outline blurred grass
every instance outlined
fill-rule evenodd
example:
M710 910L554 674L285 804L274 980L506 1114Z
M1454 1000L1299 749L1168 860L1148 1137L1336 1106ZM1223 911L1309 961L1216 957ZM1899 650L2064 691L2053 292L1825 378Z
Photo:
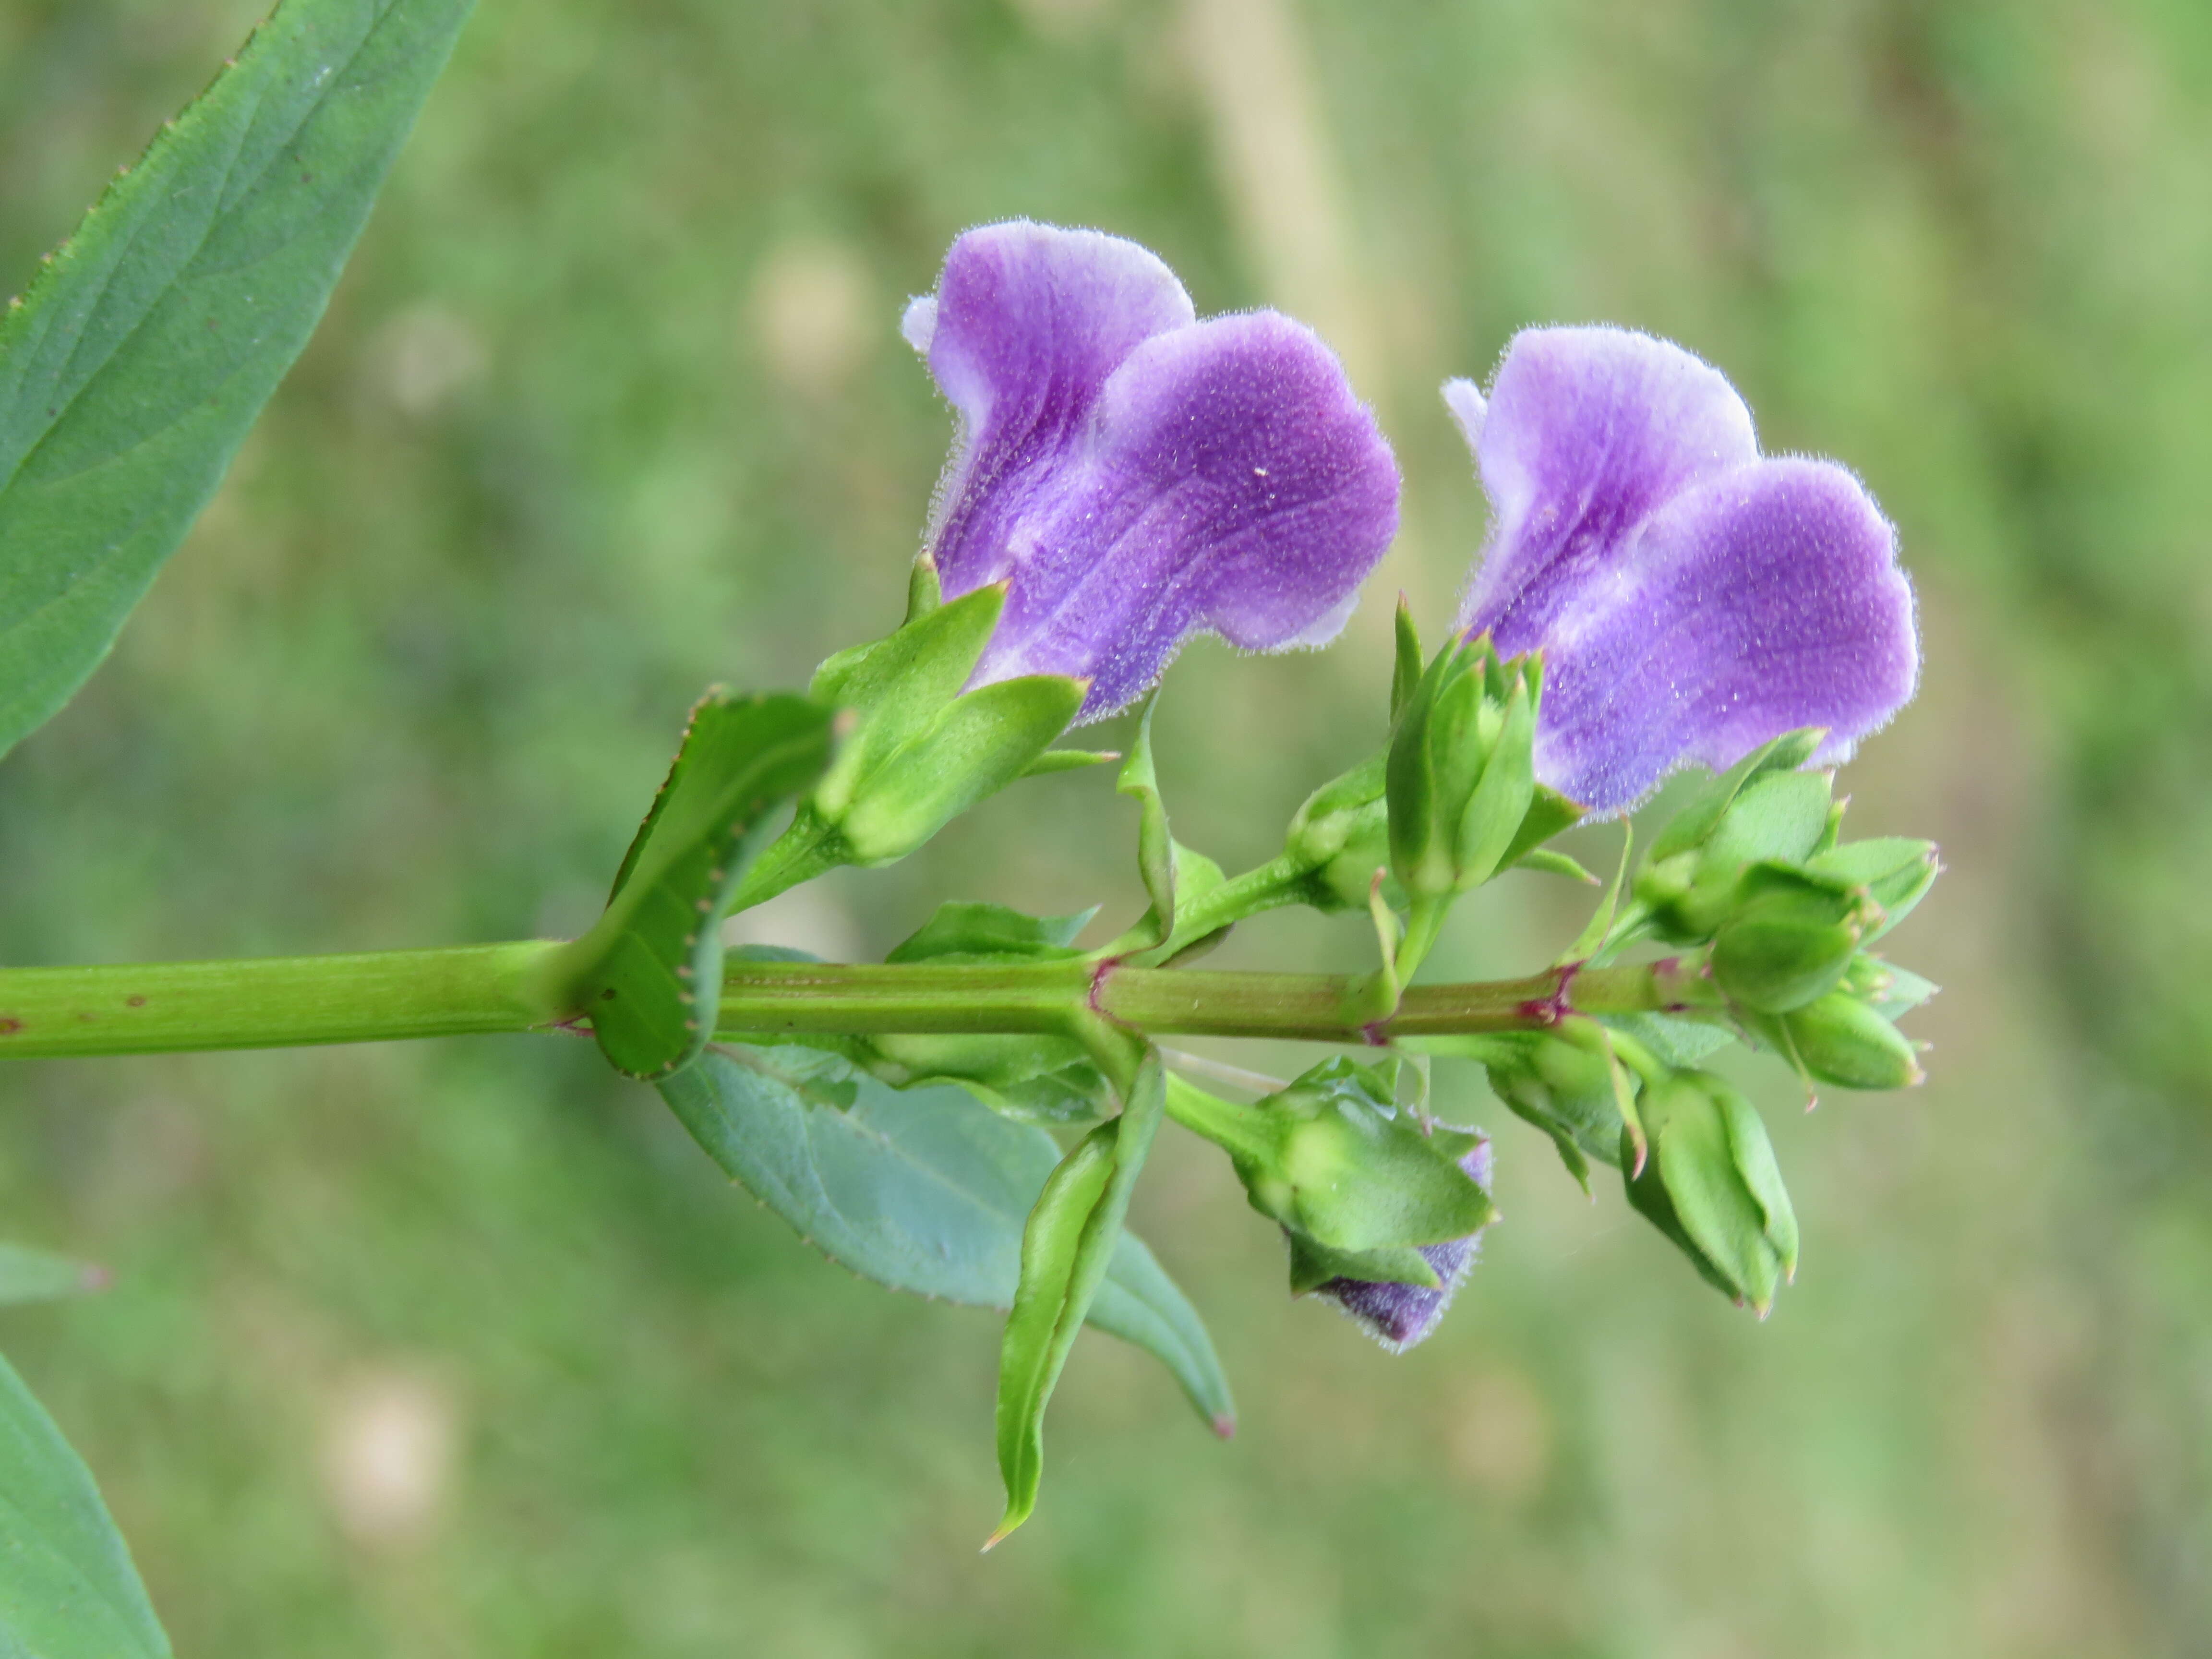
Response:
M1440 622L1481 531L1480 500L1434 385L1485 368L1524 322L1606 318L1678 337L1737 379L1774 449L1819 449L1858 466L1899 523L1927 611L1929 689L1846 775L1865 830L1939 834L1953 872L1897 948L1950 988L1926 1017L1936 1081L1912 1097L1834 1097L1808 1120L1771 1077L1763 1093L1807 1231L1805 1273L1766 1327L1726 1308L1606 1190L1586 1206L1540 1141L1460 1081L1455 1107L1498 1130L1504 1225L1439 1338L1395 1362L1281 1288L1280 1254L1212 1156L1177 1138L1140 1200L1145 1228L1212 1320L1245 1407L1237 1442L1209 1444L1146 1361L1087 1337L1055 1413L1043 1515L986 1561L992 1321L859 1286L726 1189L656 1106L575 1044L520 1042L11 1067L0 1123L5 1232L106 1261L117 1287L82 1304L10 1313L1 1337L95 1466L185 1654L1759 1656L2199 1654L2212 1644L2212 1210L2206 1201L2212 707L2204 548L2212 404L2212 14L2184 0L1425 6L1409 0L856 0L844 6L485 0L320 334L106 671L0 774L0 941L18 963L368 947L571 931L587 921L701 684L783 683L894 617L948 423L893 325L962 225L1018 214L1104 226L1158 247L1207 310L1282 303L1342 342L1407 471L1407 534L1382 577ZM248 0L0 0L0 270L21 273L252 23ZM1302 793L1376 736L1385 605L1325 657L1243 662L1201 645L1177 668L1160 728L1179 829L1230 862L1260 858ZM1130 908L1127 813L1097 775L1024 785L898 871L836 879L777 920L792 940L884 949L945 895ZM1460 930L1448 971L1528 965L1572 933L1576 896L1516 878ZM1358 929L1284 919L1231 945L1250 962L1356 962Z

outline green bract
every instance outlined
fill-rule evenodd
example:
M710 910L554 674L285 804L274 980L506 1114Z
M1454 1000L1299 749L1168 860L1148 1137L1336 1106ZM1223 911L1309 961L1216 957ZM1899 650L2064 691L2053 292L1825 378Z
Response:
M1754 1109L1735 1088L1708 1072L1674 1073L1646 1091L1640 1105L1650 1151L1639 1174L1631 1162L1626 1188L1631 1202L1678 1243L1707 1279L1765 1316L1780 1284L1796 1273L1798 1249L1797 1225L1764 1127Z

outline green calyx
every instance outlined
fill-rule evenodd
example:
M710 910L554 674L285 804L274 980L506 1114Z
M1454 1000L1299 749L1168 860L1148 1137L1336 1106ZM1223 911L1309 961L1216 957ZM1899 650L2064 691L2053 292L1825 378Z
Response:
M1798 1255L1798 1227L1764 1126L1750 1103L1729 1083L1709 1072L1673 1073L1646 1091L1640 1108L1650 1149L1640 1173L1630 1173L1626 1184L1630 1203L1681 1248L1704 1277L1765 1317L1780 1285L1794 1276Z
M1488 1194L1460 1164L1482 1140L1473 1132L1421 1123L1394 1103L1390 1080L1379 1071L1340 1057L1314 1067L1287 1088L1242 1110L1227 1147L1254 1208L1322 1251L1355 1254L1400 1250L1466 1237L1486 1224L1495 1215ZM1433 1284L1433 1276L1399 1281Z

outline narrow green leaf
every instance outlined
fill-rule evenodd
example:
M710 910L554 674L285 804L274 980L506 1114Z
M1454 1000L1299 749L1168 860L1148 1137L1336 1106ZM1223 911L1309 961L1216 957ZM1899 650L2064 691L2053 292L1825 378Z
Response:
M0 1243L0 1304L56 1299L99 1290L107 1283L106 1271L90 1264L46 1251L10 1243Z
M1019 1283L1005 1334L997 1412L998 1451L1007 1503L1000 1524L984 1547L987 1550L1018 1528L1033 1511L1042 1471L1042 1420L1051 1394L1121 1242L1127 1205L1164 1110L1165 1071L1157 1049L1146 1050L1120 1116L1091 1133L1060 1165L1047 1183L1024 1230Z
M1112 763L1123 758L1119 752L1055 749L1045 750L1029 763L1021 775L1024 778L1041 776Z
M1023 1237L1019 1282L1003 1335L995 1413L998 1459L1006 1492L1006 1510L986 1550L1018 1528L1032 1511L1042 1474L1042 1418L1069 1347L1060 1340L1072 1301L1085 1236L1105 1197L1115 1170L1117 1123L1108 1123L1085 1137L1051 1174L1028 1218Z
M23 1659L167 1659L172 1651L120 1537L86 1468L9 1365L0 1359L0 1654Z
M0 753L57 713L105 655L126 617L216 487L240 442L316 325L386 173L471 9L471 0L286 0L211 87L159 135L135 167L109 188L0 326Z
M1137 732L1117 779L1117 792L1137 801L1140 812L1138 844L1139 873L1152 902L1152 937L1148 942L1157 944L1172 933L1176 905L1174 847L1153 758L1152 731L1158 695L1147 696L1139 716Z
M555 967L566 1005L589 1017L602 1052L618 1070L647 1079L664 1075L695 1059L712 1035L712 1012L719 1004L722 972L720 924L746 867L765 842L776 812L811 785L830 761L832 716L821 704L795 696L735 696L717 688L695 708L677 759L620 868L608 908L596 926L561 956Z
M1601 902L1579 934L1554 963L1554 967L1589 961L1598 951L1612 929L1619 908L1631 862L1634 840L1632 822L1623 820L1624 839L1615 872Z
M694 1065L659 1083L660 1092L696 1139L724 1170L830 1258L875 1283L955 1303L1006 1309L1018 1285L1024 1222L1060 1154L1044 1131L1001 1117L959 1086L894 1089L830 1052L797 1046L714 1045ZM1125 1231L1089 1316L1097 1328L1147 1349L1166 1364L1202 1417L1218 1426L1234 1419L1227 1382L1198 1315L1140 1240Z
M1599 885L1599 878L1571 855L1551 848L1539 848L1510 861L1509 867L1518 867L1562 877L1586 885Z

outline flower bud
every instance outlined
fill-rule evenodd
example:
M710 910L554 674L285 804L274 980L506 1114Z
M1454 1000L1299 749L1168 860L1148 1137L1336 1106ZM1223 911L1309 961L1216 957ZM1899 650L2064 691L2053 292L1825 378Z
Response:
M1428 1133L1391 1103L1389 1086L1375 1072L1341 1057L1324 1063L1252 1109L1259 1130L1231 1153L1254 1207L1297 1234L1331 1250L1360 1252L1436 1243L1475 1232L1492 1218L1488 1195L1460 1166L1477 1137L1439 1126Z
M810 802L809 810L842 840L845 861L866 866L895 862L930 839L945 823L1019 776L1072 721L1085 696L1085 682L1049 674L1012 678L963 691L999 619L1006 600L1004 588L993 586L921 612L889 637L832 657L817 671L811 691L817 698L854 710L859 722Z
M1643 1171L1626 1182L1629 1201L1684 1249L1703 1276L1740 1302L1747 1302L1764 1318L1782 1281L1795 1274L1798 1248L1797 1225L1762 1122L1747 1100L1728 1082L1708 1072L1675 1072L1645 1091L1639 1110L1651 1149Z
M1734 1004L1759 1012L1780 1013L1805 1006L1840 981L1868 932L1880 922L1881 913L1861 888L1811 878L1785 866L1762 865L1752 867L1738 884L1738 904L1717 930L1710 957L1714 978Z
M1423 1340L1434 1330L1477 1257L1481 1228L1462 1237L1401 1250L1353 1255L1330 1252L1291 1234L1293 1294L1312 1291L1332 1302L1389 1351L1399 1353ZM1490 1142L1478 1134L1459 1161L1459 1169L1486 1194L1491 1176Z
M1555 1032L1506 1034L1478 1038L1482 1048L1472 1056L1482 1060L1492 1089L1515 1114L1551 1136L1571 1175L1587 1189L1590 1158L1609 1164L1618 1162L1623 1125L1613 1066L1601 1042L1586 1041L1575 1028L1592 1025L1589 1020L1569 1020ZM1623 1079L1632 1091L1638 1085L1632 1076Z
M1299 808L1286 833L1284 857L1305 873L1304 897L1316 908L1330 911L1365 907L1375 872L1389 866L1389 854L1384 753L1380 752L1315 792Z
M1843 844L1807 860L1808 870L1863 888L1883 915L1867 934L1868 940L1878 938L1905 918L1929 890L1940 870L1936 848L1931 842L1887 836Z
M1400 712L1385 767L1391 868L1413 902L1447 900L1490 879L1510 851L1534 799L1533 746L1541 672L1533 657L1502 661L1486 639L1456 642L1437 654Z
M1749 866L1766 860L1796 865L1808 858L1826 836L1832 805L1831 777L1827 773L1795 771L1813 753L1821 733L1809 730L1778 738L1712 782L1661 831L1636 878L1635 896L1651 914L1656 932L1672 943L1693 944L1709 940L1735 906L1738 888Z
M1839 988L1779 1018L1792 1051L1808 1075L1818 1081L1854 1090L1886 1090L1915 1085L1924 1079L1915 1048L1876 1007L1848 990Z

